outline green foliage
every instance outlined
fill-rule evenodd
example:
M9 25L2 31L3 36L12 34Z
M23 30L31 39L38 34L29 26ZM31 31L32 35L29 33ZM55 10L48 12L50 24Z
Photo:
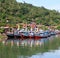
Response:
M0 0L0 23L1 21L0 25L4 25L3 26L7 24L6 21L8 18L9 20L8 24L9 22L10 26L13 22L14 24L12 25L14 25L19 22L20 23L21 22L22 23L24 21L28 23L32 22L30 21L35 21L37 24L41 24L39 23L46 25L55 25L60 24L60 13L58 11L54 10L49 10L43 7L44 6L40 7L38 7L31 5L33 4L28 4L24 2L25 3L19 3L15 0Z
M4 28L0 28L0 32L1 34L4 30Z
M60 30L60 26L57 26L57 29Z

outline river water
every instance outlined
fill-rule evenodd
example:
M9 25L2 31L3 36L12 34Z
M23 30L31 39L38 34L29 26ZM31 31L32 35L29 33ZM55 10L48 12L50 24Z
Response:
M60 58L60 37L58 36L52 36L48 38L44 38L39 40L9 40L5 41L9 44L5 45L4 46L3 42L1 43L0 44L0 58ZM12 45L11 47L11 43L9 42L13 41L14 43L13 47ZM17 43L20 43L18 46Z
M39 53L35 55L33 55L30 57L28 58L60 58L60 50L55 50L53 51L54 50L47 52L42 53L44 54Z

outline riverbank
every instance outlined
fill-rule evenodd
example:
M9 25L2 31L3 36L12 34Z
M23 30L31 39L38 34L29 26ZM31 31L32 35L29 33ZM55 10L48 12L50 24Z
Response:
M4 41L2 40L7 40L7 37L5 33L1 34L0 32L0 42Z

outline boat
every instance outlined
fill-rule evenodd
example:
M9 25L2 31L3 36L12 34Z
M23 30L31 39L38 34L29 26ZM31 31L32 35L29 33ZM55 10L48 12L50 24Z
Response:
M34 32L29 32L29 37L30 39L34 39L35 37L33 36L35 36Z
M48 37L47 34L43 33L36 33L35 36L35 40L42 39L43 38L47 38Z
M37 40L43 38L47 38L49 36L49 32L46 31L42 32L35 32L31 31L33 32L29 31L20 31L16 30L13 34L9 33L11 34L7 34L9 40L10 39L14 39L12 38L17 39L33 39Z
M36 33L35 32L34 39L37 40L39 39L42 38L41 35L42 34Z
M51 36L56 35L56 32L55 31L51 31L50 34Z
M35 33L35 38L36 40L44 38L50 37L50 31L48 30L44 31L40 30L42 31Z
M18 30L16 30L12 33L8 33L6 34L9 40L10 39L20 39L21 37L21 36Z
M22 31L24 32L20 32L21 36L22 39L26 39L29 38L29 33L27 32Z
M7 35L8 39L31 39L38 40L38 39L50 37L51 35L55 35L57 33L55 31L45 30L45 31L41 29L37 31L36 31L32 29L28 31L28 29L26 28L24 28L20 30L15 29L13 33L8 33Z
M6 39L14 39L14 34L9 33L11 34L6 34L8 38Z

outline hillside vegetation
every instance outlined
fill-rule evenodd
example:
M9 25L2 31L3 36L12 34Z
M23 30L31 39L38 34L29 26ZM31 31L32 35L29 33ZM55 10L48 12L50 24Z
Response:
M17 23L21 23L25 22L29 23L33 21L34 21L38 24L49 25L59 25L60 23L60 13L59 12L55 10L51 10L47 9L42 6L43 7L38 7L31 5L33 4L28 4L24 2L25 3L19 3L15 0L0 0L0 26L3 26L7 24L14 25ZM7 22L7 20L8 20L8 21Z

